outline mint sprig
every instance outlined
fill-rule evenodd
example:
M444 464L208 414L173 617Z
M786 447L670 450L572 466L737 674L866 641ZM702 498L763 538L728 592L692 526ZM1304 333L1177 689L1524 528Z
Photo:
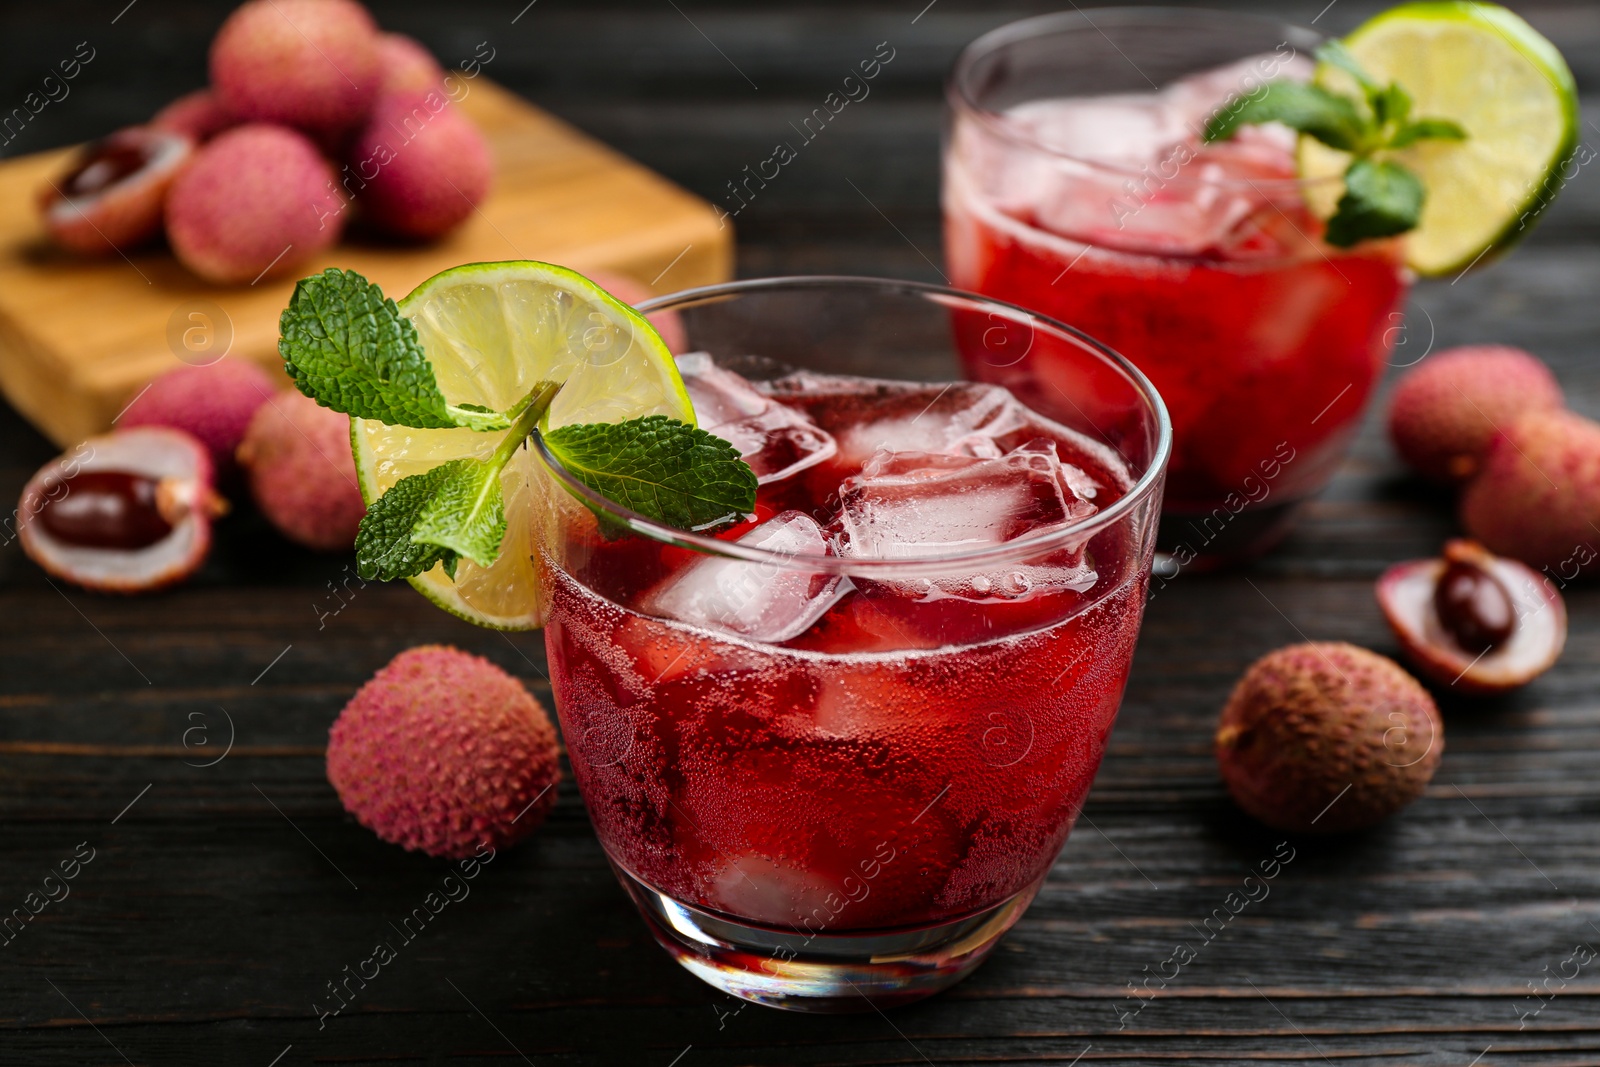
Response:
M1412 98L1396 81L1383 86L1368 75L1342 43L1334 39L1317 50L1317 58L1350 74L1362 92L1359 100L1315 85L1284 81L1267 83L1261 92L1213 115L1203 135L1207 142L1229 139L1243 125L1279 122L1322 143L1354 156L1345 172L1345 188L1324 235L1329 244L1345 248L1367 238L1394 236L1417 226L1426 194L1420 179L1407 168L1384 154L1427 139L1461 141L1468 135L1456 122L1441 118L1411 118Z
M446 403L412 323L371 283L354 272L330 270L301 281L280 321L280 353L299 390L326 406L356 417L416 428L455 428L504 433L493 453L482 459L458 459L400 480L366 510L356 541L358 571L363 578L389 580L418 575L441 563L452 578L462 557L486 568L498 558L507 526L500 474L536 430L561 386L543 381L507 411ZM544 434L546 445L576 479L610 499L665 525L708 532L742 520L754 507L757 483L754 473L731 444L700 429L660 414L622 422L569 425Z

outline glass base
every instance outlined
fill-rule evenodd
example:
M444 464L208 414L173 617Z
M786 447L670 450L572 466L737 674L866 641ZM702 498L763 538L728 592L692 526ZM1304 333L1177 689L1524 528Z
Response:
M1303 499L1255 508L1246 508L1234 514L1221 506L1208 513L1163 512L1158 530L1157 545L1156 577L1169 579L1182 572L1203 573L1246 563L1268 552L1286 536L1296 521Z
M788 1010L823 1013L865 1012L922 999L955 984L976 968L1030 904L1044 878L997 905L965 918L935 925L882 932L863 931L835 934L811 934L743 923L678 902L617 867L618 878L637 903L657 941L684 967L712 986L745 1000Z

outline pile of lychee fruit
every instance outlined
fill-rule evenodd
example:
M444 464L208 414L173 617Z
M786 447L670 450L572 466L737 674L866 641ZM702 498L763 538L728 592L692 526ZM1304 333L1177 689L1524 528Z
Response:
M1443 692L1477 696L1505 693L1528 683L1555 663L1565 644L1568 617L1560 590L1576 579L1600 572L1600 424L1567 410L1561 389L1547 366L1526 351L1501 345L1475 345L1436 353L1404 377L1393 394L1386 424L1399 456L1428 480L1460 490L1459 519L1473 539L1449 540L1439 558L1402 562L1387 569L1376 584L1378 603L1411 667ZM1239 806L1265 823L1292 832L1339 832L1371 826L1420 796L1440 761L1444 725L1432 695L1396 663L1369 650L1335 642L1295 645L1269 653L1246 670L1224 709L1213 745L1224 780Z
M210 86L174 101L144 125L124 129L85 147L67 170L41 189L40 208L46 228L60 245L79 254L103 256L129 251L165 234L175 256L195 274L216 284L239 284L291 273L337 241L355 215L383 233L410 240L439 238L470 216L489 189L492 159L484 136L451 99L462 79L450 77L420 42L381 30L357 0L251 0L230 14L212 43L209 56Z
M99 592L136 593L169 586L190 576L203 564L210 547L212 522L229 510L224 494L247 490L261 512L287 539L318 551L349 551L365 511L351 451L349 419L280 384L259 365L227 359L211 365L182 367L157 378L120 414L113 432L90 438L41 468L25 486L17 511L18 537L27 555L53 576Z

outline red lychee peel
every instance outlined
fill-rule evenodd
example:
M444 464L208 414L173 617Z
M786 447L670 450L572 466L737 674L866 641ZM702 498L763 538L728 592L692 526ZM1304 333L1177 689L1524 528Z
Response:
M1491 448L1482 472L1469 484L1460 501L1460 519L1469 533L1495 553L1515 558L1562 581L1600 571L1600 424L1569 411L1525 415L1508 424Z
M327 757L328 776L347 810L383 840L435 856L460 858L473 854L484 842L497 849L513 845L535 832L553 806L560 773L556 732L546 712L519 681L485 659L445 646L431 645L402 652L357 692L331 728Z
M167 235L179 260L201 277L217 283L251 283L265 276L278 276L293 271L337 240L343 228L344 205L334 187L335 170L304 135L282 126L251 124L228 129L203 147L173 184L166 201Z
M224 359L212 365L179 367L155 379L143 393L139 394L117 420L120 429L142 426L166 426L189 432L206 446L217 471L226 473L236 469L235 454L257 409L279 391L279 384L259 365L240 359Z
M238 461L247 469L252 495L263 514L290 540L319 551L347 551L352 547L365 507L359 488L350 443L349 417L323 407L294 389L279 393L256 410L238 451Z
M362 123L382 82L377 27L364 7L349 0L251 0L230 14L212 43L209 58L210 79L224 107L243 121L278 123L298 128L325 140Z
M1402 379L1389 402L1388 432L1402 459L1425 476L1443 484L1464 484L1480 469L1499 429L1526 412L1555 412L1565 405L1561 388L1547 366L1526 351L1502 345L1462 346L1433 354Z
M1443 726L1432 698L1420 684L1393 661L1342 641L1295 645L1270 653L1251 666L1236 686L1222 714L1215 745L1218 764L1230 792L1245 811L1266 824L1289 832L1340 833L1372 826L1419 796L1436 768L1443 746ZM1385 748L1386 740L1399 743L1398 727L1406 740L1396 748Z
M352 143L349 170L364 181L356 197L376 224L398 235L415 238L438 238L468 218L489 190L493 168L490 151L481 131L454 105L450 104L441 92L390 94L380 98L367 125Z

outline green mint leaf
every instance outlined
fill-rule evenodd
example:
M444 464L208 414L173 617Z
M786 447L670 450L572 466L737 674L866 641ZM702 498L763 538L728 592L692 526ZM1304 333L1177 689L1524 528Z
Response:
M355 272L331 269L299 281L289 305L281 315L279 351L288 373L302 392L341 413L416 428L448 428L462 426L478 430L504 429L511 424L507 416L470 406L454 407L446 403L413 325L377 287Z
M561 427L544 435L545 444L571 475L609 499L664 524L684 530L708 531L737 523L754 509L757 485L755 474L731 444L709 433L661 414L614 424L580 424Z
M1387 87L1369 98L1377 125L1384 128L1391 124L1400 125L1405 123L1409 117L1412 102L1408 93L1397 83L1390 83Z
M1403 124L1390 140L1389 147L1396 148L1404 147L1424 139L1462 141L1467 139L1468 133L1458 124L1448 119L1424 118Z
M1244 98L1213 115L1205 130L1205 140L1209 142L1231 138L1240 126L1277 121L1334 148L1352 152L1360 151L1371 133L1371 125L1351 100L1317 86L1293 82L1273 82L1267 84L1259 96Z
M1419 220L1425 196L1423 186L1416 176L1398 163L1359 159L1352 163L1345 173L1345 191L1327 225L1325 240L1335 246L1348 247L1365 238L1392 236L1413 229Z
M456 460L420 474L402 478L369 507L360 524L355 546L359 575L365 579L393 580L422 574L451 553L439 545L413 542L412 533L418 518L440 489L456 472L458 466L474 464L473 460Z
M506 526L504 503L500 477L504 462L461 460L448 465L451 469L417 515L409 538L417 544L439 546L485 567L492 565L498 557Z
M1315 51L1316 58L1349 74L1357 83L1369 101L1384 90L1372 79L1340 40L1331 38Z

